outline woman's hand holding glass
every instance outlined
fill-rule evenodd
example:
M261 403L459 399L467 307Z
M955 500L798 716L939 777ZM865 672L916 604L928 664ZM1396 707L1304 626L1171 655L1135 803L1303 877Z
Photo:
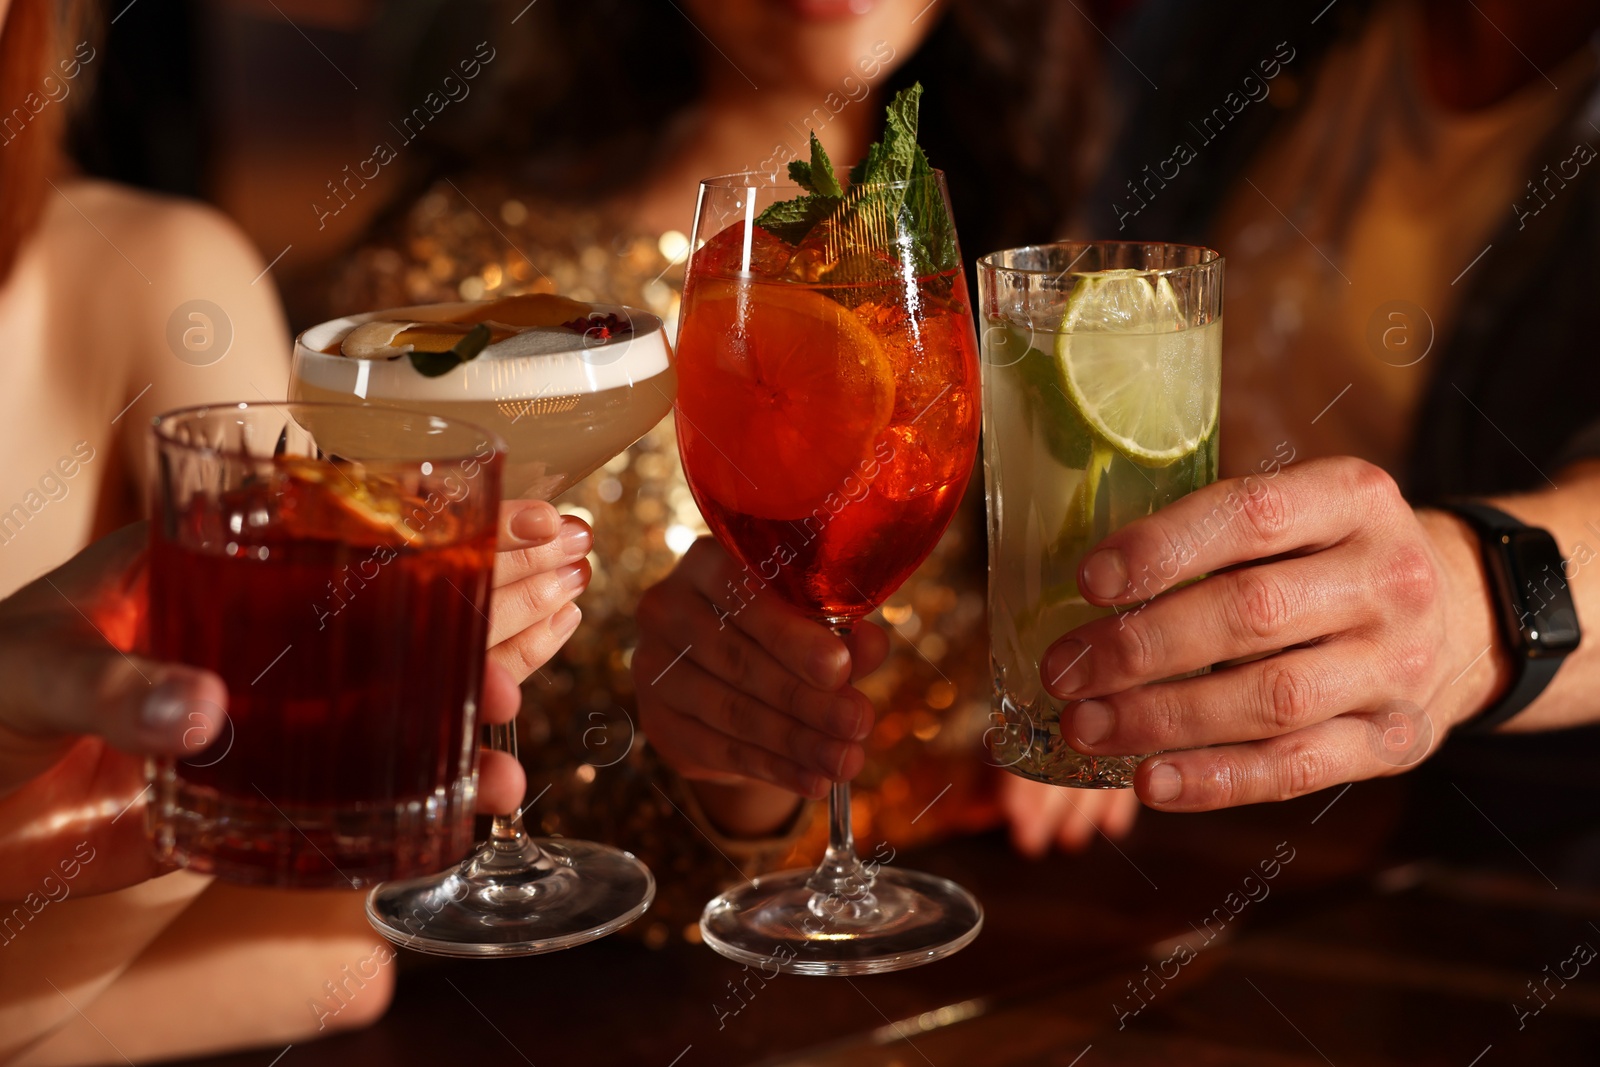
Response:
M137 523L110 535L0 603L0 772L0 871L29 872L43 869L86 839L102 859L85 867L80 890L104 893L163 873L150 856L140 806L145 793L144 755L196 755L222 735L228 694L220 678L207 671L143 658L132 651L144 614L145 523ZM518 683L549 659L575 627L578 613L570 603L586 586L590 570L583 560L592 540L587 526L543 503L519 501L504 505L488 661L480 719L488 725L514 720L521 701ZM480 813L514 809L520 804L526 785L521 765L504 753L483 751L477 805ZM11 886L0 876L0 897L19 900L29 887Z
M813 798L824 797L831 782L851 780L865 763L864 742L875 720L870 700L847 684L875 671L888 653L888 635L878 625L858 625L846 642L770 593L751 592L740 585L747 575L713 538L698 540L668 577L645 593L638 611L640 638L633 662L642 725L652 744L683 776L699 782L744 786L735 794L707 788L699 797L709 813L729 830L778 825L793 809L764 786ZM1130 829L1138 806L1130 791L1068 791L1003 774L1000 803L1019 851L1038 856L1054 846L1077 852L1088 845L1098 831L1120 838Z
M743 586L747 574L712 538L700 538L668 577L645 593L637 612L641 639L632 659L642 726L652 744L674 768L690 779L722 783L759 782L813 798L825 796L831 783L849 781L866 761L863 743L875 722L871 701L847 684L877 669L888 653L888 637L877 625L859 625L845 641L769 592Z

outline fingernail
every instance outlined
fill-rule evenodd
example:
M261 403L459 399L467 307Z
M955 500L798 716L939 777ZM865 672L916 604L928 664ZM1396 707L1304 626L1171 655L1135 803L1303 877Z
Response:
M509 525L510 533L516 538L527 541L544 542L556 535L560 525L560 516L548 507L533 507L518 512L512 516Z
M187 717L193 702L187 686L177 680L169 680L157 685L144 700L139 711L139 726L150 734L164 736L187 724Z
M588 567L582 562L563 566L557 570L556 574L562 590L568 593L575 593L582 590L586 586L588 579Z
M867 731L865 720L856 701L847 696L842 696L834 701L830 716L830 731L837 737L848 740L863 740Z
M842 665L837 649L828 645L820 644L812 651L808 664L808 669L814 682L824 688L831 688L838 684Z
M1090 554L1079 567L1084 590L1100 599L1115 599L1126 593L1129 584L1126 563L1121 552L1115 549L1101 549Z
M802 794L809 797L818 798L827 794L831 784L824 778L813 776L806 776L802 781Z
M552 617L550 624L552 633L560 637L564 637L575 630L582 617L581 610L574 604L569 602L561 607Z
M1076 639L1065 639L1058 642L1048 651L1041 669L1041 676L1047 687L1053 694L1065 697L1084 688L1089 682L1088 646Z
M1182 788L1182 775L1174 764L1162 762L1153 767L1149 777L1147 790L1150 800L1155 803L1168 803L1178 798Z
M562 550L569 555L586 555L590 550L593 543L592 531L580 521L574 520L569 522L563 522L558 542Z
M1080 702L1073 706L1071 717L1071 727L1074 737L1080 745L1091 747L1102 741L1110 734L1114 720L1112 711L1109 706L1099 701L1089 700Z

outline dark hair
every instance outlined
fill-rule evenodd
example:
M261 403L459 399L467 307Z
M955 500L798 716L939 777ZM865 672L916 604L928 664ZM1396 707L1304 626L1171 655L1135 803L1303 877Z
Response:
M1003 248L1056 239L1090 177L1102 124L1093 110L1101 95L1093 91L1098 70L1098 51L1087 16L1069 4L1047 0L953 0L939 26L889 81L890 91L920 80L925 87L918 138L932 162L946 173L964 256L970 268L978 255Z
M453 107L451 121L428 125L409 150L408 176L417 188L444 174L488 166L511 171L536 191L555 200L589 200L618 190L645 173L663 147L663 129L699 96L698 36L672 5L624 0L570 0L527 5L525 0L489 0L473 5L387 5L373 28L376 48L403 75L389 89L397 102L421 99L483 40L495 50L466 101ZM632 168L617 167L618 159L633 161Z
M527 0L490 0L485 4L450 6L423 17L406 5L390 5L380 35L390 56L418 55L395 91L408 100L435 88L455 58L487 38L499 53L455 119L429 128L417 144L421 164L411 168L412 192L443 174L486 165L505 167L531 188L556 200L591 200L617 191L643 175L670 146L677 118L699 98L705 43L674 5L621 0L539 3L522 11L515 35L500 30ZM1054 238L1087 175L1091 86L1097 70L1092 26L1071 4L1033 0L952 0L926 41L884 86L891 91L920 79L924 86L920 138L933 164L946 171L967 258L998 247Z

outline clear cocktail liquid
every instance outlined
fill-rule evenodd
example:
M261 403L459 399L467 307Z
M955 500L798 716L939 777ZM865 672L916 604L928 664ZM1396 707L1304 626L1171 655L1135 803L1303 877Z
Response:
M1017 774L1056 784L1110 788L1129 786L1140 757L1089 757L1074 751L1061 736L1060 716L1064 705L1045 691L1038 666L1049 646L1066 633L1111 611L1084 601L1075 579L1083 555L1109 533L1216 479L1217 423L1191 452L1163 465L1131 457L1091 427L1065 389L1059 360L1060 334L1020 322L991 320L983 332L983 383L987 409L984 443L990 510L989 516L991 657L997 719L988 736L992 759ZM1162 343L1200 347L1203 366L1220 366L1221 318L1204 325L1161 335ZM1101 335L1095 341L1106 348L1150 345L1152 334ZM1130 576L1137 590L1142 576Z

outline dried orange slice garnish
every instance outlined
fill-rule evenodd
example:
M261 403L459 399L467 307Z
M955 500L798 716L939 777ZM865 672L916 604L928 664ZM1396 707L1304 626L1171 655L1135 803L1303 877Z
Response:
M454 322L470 325L483 322L521 328L555 327L579 317L587 317L593 309L591 305L555 294L535 293L504 297L478 306L457 317Z

